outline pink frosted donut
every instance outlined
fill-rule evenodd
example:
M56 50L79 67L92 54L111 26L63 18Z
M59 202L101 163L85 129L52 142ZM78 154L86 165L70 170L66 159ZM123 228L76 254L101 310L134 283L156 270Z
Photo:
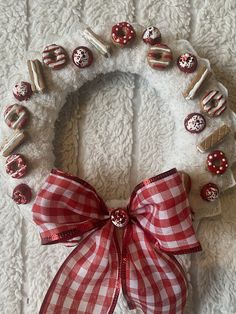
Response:
M157 44L155 45L150 47L147 55L147 59L148 63L152 68L157 69L164 69L170 65L173 59L171 50L167 45L163 44Z
M227 102L224 96L217 90L211 90L203 97L200 103L202 110L206 113L211 117L216 117L221 115L227 108Z
M10 128L15 129L21 129L25 126L28 121L28 113L27 109L23 106L16 104L8 106L4 113L4 119L6 123Z
M10 175L13 178L18 179L24 176L25 176L26 173L28 168L25 160L24 156L20 154L12 154L14 155L10 155L6 160L6 166L5 164L6 169L6 173Z
M161 34L158 28L154 27L155 26L151 26L146 29L145 30L142 35L143 42L147 44L154 45L161 42Z
M224 174L228 167L228 162L226 157L224 153L222 151L216 150L214 151L208 155L207 160L207 164L208 172L209 170L212 174L219 175Z
M64 48L60 46L55 44L51 44L51 45L46 46L42 54L43 63L50 68L54 70L57 70L62 68L66 65L68 57L67 58L67 54Z
M125 22L121 22L116 24L112 27L111 37L114 44L117 45L122 48L126 46L128 44L135 38L136 34L134 28L129 23Z
M33 93L30 83L22 81L16 84L15 85L13 89L13 94L15 98L19 101L26 101L31 97Z

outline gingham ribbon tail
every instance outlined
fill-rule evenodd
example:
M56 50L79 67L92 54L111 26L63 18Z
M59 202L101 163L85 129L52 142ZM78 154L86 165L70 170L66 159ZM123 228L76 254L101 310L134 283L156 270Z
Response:
M65 243L71 243L78 241L77 237L81 237L76 247L64 262L55 277L46 295L40 310L41 314L108 314L113 313L120 293L122 290L130 309L140 308L145 314L175 314L182 313L186 301L187 285L184 273L180 265L172 254L182 254L195 252L201 250L200 244L197 240L192 226L191 211L181 179L175 168L162 174L142 182L134 189L127 208L117 210L127 214L127 223L120 229L113 219L114 209L108 209L104 202L90 185L77 177L74 177L57 170L52 171L38 195L33 206L33 218L39 228L42 244Z

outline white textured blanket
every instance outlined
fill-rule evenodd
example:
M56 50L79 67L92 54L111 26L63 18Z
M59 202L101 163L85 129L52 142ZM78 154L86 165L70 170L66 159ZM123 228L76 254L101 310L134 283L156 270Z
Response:
M104 27L105 21L109 21L108 27L119 20L136 21L146 26L152 23L158 26L167 38L170 33L176 37L190 40L197 52L210 60L217 77L229 90L230 103L232 108L236 99L236 93L234 87L236 80L236 66L233 60L236 48L235 31L235 1L209 1L193 4L186 0L172 1L91 1L22 1L6 1L0 0L1 44L1 67L2 79L0 87L1 97L1 112L12 99L9 95L13 81L21 78L22 65L19 60L29 51L34 55L34 50L41 49L41 44L45 38L54 39L53 33L63 37L76 33L78 23L82 21L98 29ZM80 93L73 93L67 100L56 126L55 149L55 165L68 171L76 173L90 181L105 199L127 199L130 189L145 176L153 175L153 162L160 159L161 152L154 145L156 137L164 143L169 143L169 134L157 134L156 119L150 120L151 113L145 103L153 104L158 100L158 96L146 82L132 75L120 73L110 74L86 86ZM68 248L60 247L41 247L36 229L22 217L22 211L8 199L12 190L1 184L0 214L1 238L0 309L0 313L37 313L44 294L59 266L68 254ZM192 288L186 313L236 313L235 285L235 240L236 231L234 221L236 216L234 212L236 199L233 195L233 191L227 191L222 199L222 212L220 216L203 220L199 226L198 232L204 251L192 257L192 264L187 257L184 264L191 274ZM132 102L139 103L139 110L133 110ZM117 312L121 313L125 307L121 301ZM31 181L38 161L34 160ZM150 129L146 128L147 121L154 126ZM155 114L159 116L160 112L157 105ZM109 138L111 128L115 134ZM133 145L138 139L141 145Z

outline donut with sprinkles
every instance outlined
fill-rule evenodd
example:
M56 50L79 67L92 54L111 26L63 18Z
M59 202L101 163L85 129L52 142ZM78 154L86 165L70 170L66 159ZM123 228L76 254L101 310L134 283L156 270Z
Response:
M201 132L205 129L206 125L206 121L203 115L198 113L191 113L185 118L184 123L185 128L188 132L197 134Z
M217 185L213 183L206 183L201 189L200 194L203 200L210 202L212 202L218 199L219 195L219 189Z
M193 54L187 53L185 53L178 57L177 61L177 65L180 70L181 71L185 73L192 73L196 70L198 63L197 59Z
M58 70L64 67L67 63L67 58L68 60L67 54L64 48L58 45L54 44L50 44L45 47L42 54L43 63L48 67L54 70Z
M126 22L122 22L115 24L112 28L111 37L114 44L122 48L129 44L129 43L133 41L136 35L135 31L133 27L133 26Z
M143 42L146 44L154 45L161 42L161 34L158 28L153 26L149 26L149 27L145 29L142 35Z
M208 155L207 160L207 168L210 173L217 175L221 175L225 173L228 168L228 163L227 159L225 155L222 151L218 150L216 150L214 151Z
M32 192L30 187L26 184L24 184L22 183L15 187L12 194L12 199L18 204L28 204L31 200L32 196Z
M82 46L80 46L75 49L74 50L72 54L72 60L75 65L79 68L85 68L90 66L93 62L93 56L92 52L89 48Z
M221 115L227 108L227 102L224 96L217 90L212 90L205 94L200 103L201 108L203 112L207 113L210 117L216 117Z
M19 101L27 101L32 96L33 92L31 86L31 84L27 82L22 81L18 83L13 87L13 94L15 98Z

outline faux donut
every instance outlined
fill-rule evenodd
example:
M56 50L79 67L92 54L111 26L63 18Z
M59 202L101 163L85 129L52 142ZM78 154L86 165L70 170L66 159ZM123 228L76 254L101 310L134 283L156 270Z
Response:
M200 103L201 109L211 117L216 117L221 115L227 108L227 102L225 98L219 91L215 90L211 90L203 97Z
M92 64L93 60L93 56L92 51L88 48L83 46L79 46L81 47L78 47L73 51L72 56L73 63L78 67L80 68L84 68L88 67Z
M183 72L187 73L191 73L195 71L197 67L198 63L197 59L193 54L187 53L185 53L178 57L177 61L177 65L179 69Z
M201 132L205 129L206 125L206 121L203 115L202 115L198 113L191 113L186 117L184 121L184 125L186 130L191 133L195 133L197 134Z
M172 60L173 59L171 50L167 45L163 44L157 44L149 48L149 50L147 56L148 63L152 68L157 69L164 69L170 65Z
M24 106L16 104L15 104L8 106L4 113L4 118L6 123L10 128L15 129L22 129L26 124L28 120L28 112L26 108Z
M147 44L154 45L161 42L161 34L158 28L154 27L155 26L151 26L147 28L146 28L142 35L143 42Z
M214 151L208 155L207 160L207 169L213 174L219 175L224 174L228 167L228 162L226 157L225 155L222 151L216 150Z
M8 174L13 178L18 179L24 176L26 176L25 175L27 171L27 164L23 155L17 154L12 154L14 155L10 155L6 160L6 166L5 164L6 169L6 173Z
M135 38L136 34L134 29L133 26L126 22L122 22L115 24L112 28L111 37L114 44L122 48L124 47L131 42Z
M44 49L42 55L43 63L50 68L54 70L58 70L62 68L67 64L67 60L68 60L67 54L64 48L60 46L55 44L50 44L52 45L47 45Z
M16 186L13 191L12 198L17 204L27 204L31 201L32 195L32 194L31 190L29 186L25 184L21 184L17 186Z
M219 189L217 185L213 183L206 183L201 189L200 194L203 200L210 202L212 202L219 198Z
M31 86L31 84L27 82L22 81L16 84L15 85L13 89L13 94L15 98L19 101L26 101L32 96L33 92Z

